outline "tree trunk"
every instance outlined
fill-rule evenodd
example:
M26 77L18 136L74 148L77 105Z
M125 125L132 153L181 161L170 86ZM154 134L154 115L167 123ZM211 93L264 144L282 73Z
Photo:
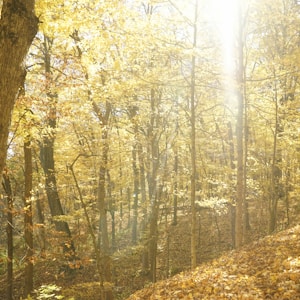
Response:
M230 168L233 170L237 169L236 168L236 166L234 162L234 145L232 127L231 122L229 122L227 123L228 135L229 150L230 164ZM235 219L236 212L235 207L231 201L228 205L229 211L229 215L231 227L231 231L232 247L235 248L235 233L236 217ZM231 182L232 180L232 176L230 173L230 177L229 178Z
M174 165L173 169L174 173L173 195L173 210L172 225L176 226L177 224L178 210L178 170L179 158L179 154L178 145L175 145L174 156ZM176 96L176 116L175 135L175 139L177 138L179 129L179 120L178 103L178 99Z
M110 250L109 245L108 229L107 222L107 211L106 194L105 181L106 174L108 154L108 147L106 139L107 139L107 133L102 134L103 143L103 147L101 165L99 171L98 190L98 194L97 199L100 216L100 234L98 240L99 246L101 245L103 256L103 265L104 275L106 282L111 280L110 268L109 255Z
M172 225L176 226L177 224L178 206L178 148L177 146L175 150L174 165L174 177L175 177L173 189L174 189L173 196L173 214Z
M249 135L248 116L248 110L247 99L246 95L247 95L245 84L244 86L244 132L244 163L244 188L243 186L244 192L243 217L244 218L243 225L243 234L244 242L248 242L248 232L249 232L251 228L250 223L250 217L248 208L247 193L247 172L248 152Z
M88 97L92 104L93 109L101 125L102 131L102 137L103 145L101 159L101 164L99 169L99 173L97 193L97 204L99 211L100 216L99 221L99 226L97 246L100 254L100 248L102 245L101 254L101 268L103 279L108 282L111 282L111 263L109 242L107 220L107 210L108 208L106 196L106 175L108 171L107 165L108 159L109 148L108 139L108 129L109 119L111 115L112 109L112 104L108 101L105 102L105 111L102 111L95 101L92 99L90 90L88 90ZM76 29L71 36L75 43L79 54L79 58L81 59L82 50L79 45L80 38ZM113 300L113 294L110 289L101 295L101 300ZM103 76L102 80L102 84L105 85L105 79ZM88 77L88 72L85 75L86 80Z
M244 87L244 68L243 37L242 14L242 5L239 1L238 6L238 14L239 20L238 24L237 45L237 58L236 81L236 92L238 105L237 120L237 130L236 128L237 136L237 173L236 196L236 202L235 225L235 248L241 248L243 241L243 218L244 190L244 95L243 91Z
M282 193L281 189L282 187L281 176L282 178L282 171L278 165L282 160L282 155L280 147L278 145L278 141L279 135L283 132L280 124L279 111L279 107L276 86L275 88L275 115L273 139L273 149L272 156L271 175L270 185L269 202L269 234L273 233L276 229L277 217L277 211L278 201Z
M75 254L75 249L70 230L67 222L55 219L55 217L63 216L64 212L62 207L57 188L57 183L55 171L54 148L57 115L56 111L57 99L57 95L51 91L51 48L54 41L44 35L43 51L44 57L44 65L46 81L47 82L46 91L47 97L49 101L48 108L48 112L45 125L50 129L44 131L43 139L40 144L40 156L41 164L43 168L45 176L45 188L50 209L51 215L54 219L53 221L57 231L63 233L65 236L63 244L63 249L67 259L71 262L73 261Z
M55 225L56 230L64 234L67 239L65 241L63 245L64 252L68 255L68 252L72 257L75 253L72 253L75 249L73 242L71 238L71 232L69 228L68 223L64 221L58 220L54 217L64 216L64 212L61 204L58 192L55 172L53 146L54 148L54 143L53 139L49 137L44 137L43 143L40 147L41 164L42 164L45 175L45 187L49 206L51 215L54 219L53 221Z
M146 190L146 178L145 174L144 157L142 145L140 141L139 140L137 146L138 150L139 172L140 176L139 180L140 184L141 195L142 217L140 232L143 245L142 258L142 272L143 274L147 274L149 270L149 253L147 247L146 247L144 242L147 237L147 233L148 211L148 206Z
M25 298L32 293L33 289L33 257L34 253L33 236L33 230L32 207L32 202L31 198L32 194L32 175L33 171L32 164L32 155L31 144L30 139L24 143L25 175L25 188L24 207L25 205L24 214L24 227L25 225L24 235L26 248L25 261L25 281L24 296Z
M137 115L137 107L133 106L128 108L128 114L131 121L133 125L134 135L134 143L132 151L132 158L133 182L133 210L132 231L132 244L136 244L137 242L137 238L138 234L137 230L138 222L138 209L139 187L139 171L137 163L138 149L138 143L139 145L138 136L138 128L139 130L138 124L136 119Z
M116 231L115 212L116 208L115 201L114 197L112 193L113 183L111 180L109 169L107 169L107 187L108 205L108 209L110 213L111 217L111 249L112 251L116 250Z
M149 221L149 231L148 246L149 252L150 274L150 278L152 282L156 282L156 267L157 245L157 239L158 231L157 226L159 206L158 191L158 172L160 165L159 140L158 128L160 128L160 122L158 114L158 101L162 95L156 95L156 91L152 88L150 93L151 109L151 115L150 122L148 130L149 150L150 158L150 170L148 178L149 194L151 209Z
M87 157L85 155L79 154L72 163L69 167L71 171L75 184L76 189L78 193L82 208L83 208L84 214L88 227L88 231L92 239L96 260L96 265L97 271L99 275L100 281L101 291L102 293L100 297L101 300L106 300L105 297L105 292L104 283L103 272L101 264L101 254L100 249L97 244L97 238L93 228L92 220L91 219L88 212L87 206L84 200L83 195L76 176L75 174L74 167L75 164L80 157L84 156Z
M150 220L149 237L149 251L150 269L151 282L156 282L156 270L157 250L157 246L158 232L157 223L158 219L159 203L157 197L157 192L154 192L153 196L151 200L152 203Z
M190 119L191 127L191 184L191 269L195 268L197 264L197 242L196 221L197 223L196 216L196 208L195 204L196 196L196 145L196 116L195 112L196 108L195 101L195 96L196 98L195 91L196 87L195 82L195 75L196 59L195 55L192 56L191 85L191 115ZM198 0L195 0L195 10L193 30L194 37L193 38L193 48L195 49L197 45L197 30L198 8Z
M46 255L46 242L45 225L44 206L44 200L43 189L40 185L37 192L36 193L36 211L37 221L39 225L38 228L38 238L41 255L44 258Z
M137 235L138 215L138 205L139 185L139 173L137 165L137 147L136 143L133 147L132 154L132 165L134 180L133 199L133 213L132 232L132 244L136 244L137 242Z
M102 265L103 275L106 282L111 282L111 263L109 241L107 219L107 210L108 208L106 196L106 178L108 158L109 147L108 140L108 124L112 109L111 103L106 100L105 108L105 112L101 111L96 103L92 102L93 107L96 114L101 124L102 128L102 141L103 145L100 165L99 172L98 187L97 192L97 203L99 211L100 217L99 221L98 244L99 248L101 245L102 261ZM113 299L112 291L108 291L106 294L107 300Z
M28 50L37 31L38 25L38 20L34 13L34 9L35 1L31 0L23 1L3 0L1 15L0 30L0 116L0 173L1 175L5 164L7 148L7 141L11 119L11 115L20 87L22 87L25 79L26 74L23 63L24 58Z
M12 300L13 298L13 199L10 179L8 173L7 169L3 174L3 187L6 193L7 197L7 228L6 226L7 234L7 300Z
M291 183L291 174L290 165L290 161L291 160L287 159L287 164L285 173L286 175L284 189L284 198L286 214L286 221L285 225L287 228L290 224L290 193L292 184Z

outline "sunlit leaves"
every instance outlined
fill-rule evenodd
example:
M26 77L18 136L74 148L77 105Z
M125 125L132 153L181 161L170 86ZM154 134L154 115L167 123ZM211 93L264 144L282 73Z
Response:
M193 272L182 273L168 280L160 282L148 288L142 290L129 297L130 300L145 299L236 299L297 299L300 295L299 285L300 279L300 266L297 249L299 249L299 241L298 237L300 230L299 226L274 236L271 236L248 246L241 251L229 253L210 263L204 264L192 271Z

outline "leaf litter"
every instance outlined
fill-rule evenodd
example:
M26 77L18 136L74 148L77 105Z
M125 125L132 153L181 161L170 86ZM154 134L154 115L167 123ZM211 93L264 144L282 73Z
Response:
M253 299L267 299L290 300L300 299L300 225L292 228L264 238L245 246L239 251L231 251L217 259L200 265L195 269L189 272L184 272L166 280L150 285L130 296L127 300L140 300L145 299L152 300L169 299L173 300L182 299L211 299L215 300L224 299L236 299L240 300Z

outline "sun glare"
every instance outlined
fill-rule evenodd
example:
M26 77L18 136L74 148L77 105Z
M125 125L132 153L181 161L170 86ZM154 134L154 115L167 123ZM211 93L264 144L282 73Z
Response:
M175 3L179 9L183 8L184 15L192 22L194 21L195 9L197 2L198 4L198 20L199 24L202 22L209 25L209 30L213 30L219 45L217 46L220 51L220 58L224 74L224 84L228 93L225 97L231 99L228 101L232 101L232 94L229 87L232 86L232 80L234 76L236 65L236 41L238 30L238 21L239 6L243 0L168 0ZM199 35L199 41L202 39Z
M235 64L234 61L234 50L235 38L237 27L237 20L238 0L211 0L209 6L210 4L210 13L214 22L215 22L220 40L221 44L222 52L222 58L225 70L223 71L231 73L234 69Z
M236 51L238 27L238 20L239 2L244 0L211 0L207 1L208 9L208 15L209 21L213 23L219 43L220 49L220 59L222 64L223 72L224 100L231 109L235 109L237 104L235 94L235 86L234 81L236 68L237 64Z

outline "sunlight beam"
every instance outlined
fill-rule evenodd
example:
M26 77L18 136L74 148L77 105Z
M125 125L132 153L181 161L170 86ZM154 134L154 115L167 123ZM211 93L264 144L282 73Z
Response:
M238 1L240 0L226 0L228 1L220 0L212 0L210 3L210 13L213 18L215 23L217 27L218 34L221 42L223 61L225 72L229 72L230 74L234 71L235 65L235 58L234 51L236 34L238 23L237 17Z
M209 13L216 28L218 39L220 43L220 52L224 78L223 79L224 93L225 101L232 109L236 108L235 86L234 82L237 64L237 55L236 50L237 44L238 20L238 11L239 1L243 0L211 0L208 5L209 9Z

